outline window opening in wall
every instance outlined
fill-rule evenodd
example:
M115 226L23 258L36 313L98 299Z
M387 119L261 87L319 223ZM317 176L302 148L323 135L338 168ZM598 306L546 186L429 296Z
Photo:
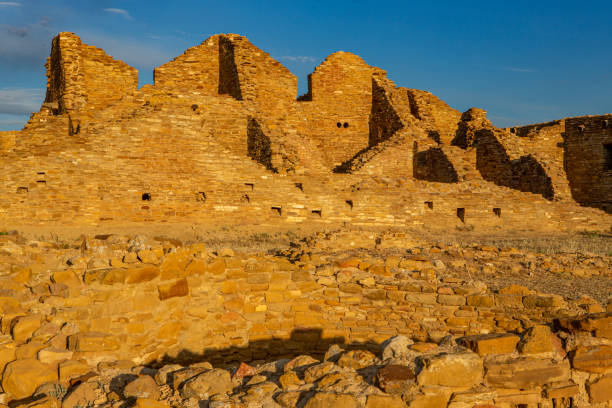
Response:
M605 144L603 145L604 151L604 170L607 171L612 171L612 143L608 143L610 144Z
M354 205L353 202L353 200L346 200L345 202L350 208L352 210Z
M151 201L151 194L149 193L143 193L141 197L142 201Z
M300 191L304 191L303 186L303 184L301 183L294 183L295 187L297 187Z
M198 109L198 105L196 104L192 104L191 107L192 110L195 111Z
M206 193L201 191L196 193L196 201L201 202L205 202L207 198Z
M23 194L21 193L27 193L29 192L29 188L27 187L18 187L17 189L17 193Z
M322 217L322 210L318 209L311 211L312 215L320 217Z
M254 183L245 183L244 182L245 186L250 187L251 190L255 189L254 188Z
M272 207L271 208L272 212L279 216L282 215L282 207L278 206L274 206Z
M344 122L343 126L344 128L348 128L349 127L349 123L348 122Z
M426 208L430 210L433 210L434 206L433 201L426 201L424 202L425 208Z
M497 217L501 217L501 208L493 208L493 212Z
M457 208L456 213L458 218L463 222L465 222L465 208Z
M46 180L37 180L37 183L40 184L46 184Z
M602 128L605 129L612 128L612 120L608 119L604 120L603 120L602 124Z
M245 194L242 196L242 200L247 203L250 203L250 197L246 194Z
M342 126L342 123L341 122L337 122L336 126L339 128L343 127Z
M44 175L47 173L43 172L37 172L37 175Z
M578 125L578 128L579 132L584 132L585 130L585 126L583 125Z

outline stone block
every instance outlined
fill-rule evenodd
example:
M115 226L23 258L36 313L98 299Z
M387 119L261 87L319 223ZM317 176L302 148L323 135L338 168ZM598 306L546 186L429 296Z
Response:
M519 341L519 337L513 334L507 333L494 334L474 335L465 337L458 339L458 343L463 345L482 356L492 354L506 354L514 352L516 346Z
M483 363L481 359L477 354L471 353L462 353L448 354L445 353L423 358L423 368L418 374L417 379L420 386L433 385L451 387L469 387L477 385L481 383L483 378Z
M181 297L189 295L189 288L187 280L184 278L170 282L166 283L162 283L157 286L158 290L158 295L160 300L164 300L175 297Z

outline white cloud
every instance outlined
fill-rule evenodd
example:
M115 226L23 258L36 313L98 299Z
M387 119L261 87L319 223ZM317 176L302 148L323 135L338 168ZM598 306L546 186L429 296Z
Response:
M283 56L279 58L281 59L296 62L307 63L314 62L317 60L313 57L307 56Z
M115 8L105 8L104 11L111 13L118 14L122 16L128 20L133 20L132 16L130 14L127 10L123 9Z
M15 115L23 115L38 111L45 95L45 90L37 88L0 88L0 114Z
M512 72L527 73L535 73L539 71L534 69L528 68L508 67L504 67L503 70Z
M0 2L0 7L4 6L11 7L19 7L23 5L17 2Z

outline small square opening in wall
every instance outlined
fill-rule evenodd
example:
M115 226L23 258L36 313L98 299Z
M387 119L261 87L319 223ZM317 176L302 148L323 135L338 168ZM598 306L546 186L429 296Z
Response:
M29 188L27 187L25 187L21 186L23 187L18 187L17 189L17 193L22 194L28 193L29 192Z
M433 210L434 206L434 205L433 201L425 201L424 204L425 208L429 210Z
M342 127L342 123L341 122L337 122L336 126L338 127L336 128L341 128Z
M273 213L274 214L280 216L282 215L282 207L280 206L273 206L272 205L271 210Z
M43 175L43 176L47 173L43 172L37 172L37 175Z
M318 209L316 209L311 211L312 215L315 216L322 217L322 210Z
M196 193L196 201L201 202L206 202L207 197L205 192L204 192L201 191Z
M457 217L462 221L460 222L465 222L465 208L457 208L456 211L456 213Z
M345 202L350 208L352 210L354 205L353 200L346 200Z
M40 185L44 185L46 184L46 180L37 180L37 183Z
M493 212L497 217L501 217L501 208L496 208L498 207L494 208L493 207Z
M608 143L603 145L604 152L604 170L607 171L612 171L612 143Z
M251 189L252 191L254 188L254 183L244 183L246 187Z
M144 201L151 201L152 198L150 193L143 193L141 197L141 200Z
M303 184L298 182L299 183L294 183L295 187L299 189L300 191L304 191L303 186Z
M250 198L248 194L244 194L242 197L242 201L246 203L250 203Z

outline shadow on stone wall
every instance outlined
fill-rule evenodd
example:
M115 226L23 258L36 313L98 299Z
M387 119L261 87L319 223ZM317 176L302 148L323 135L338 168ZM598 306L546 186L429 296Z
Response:
M476 145L477 152L476 165L477 169L485 180L493 182L498 185L512 188L525 192L529 192L542 195L545 199L552 200L554 197L554 189L550 178L540 163L530 155L526 155L517 159L511 160L504 147L499 141L493 132L487 129L483 129L477 132Z
M435 182L452 183L458 182L458 175L453 165L441 148L431 148L427 150L415 153L413 157L414 162L413 167L413 176L417 179Z
M219 94L227 94L238 100L243 100L237 67L235 62L234 47L233 43L228 39L222 36L219 39L219 86L218 90Z
M275 170L272 164L272 151L270 138L266 136L259 122L254 117L249 117L247 128L247 155L259 163L265 166L268 170L275 171Z
M291 333L289 339L275 339L251 341L244 347L236 346L220 349L205 349L201 354L186 350L182 350L175 356L166 355L149 365L153 367L159 367L170 364L188 365L206 361L217 367L235 366L241 362L249 363L255 360L264 360L271 361L286 358L292 358L301 355L310 355L321 360L331 345L336 344L341 346L345 350L363 349L377 353L380 348L380 344L370 341L361 343L357 342L347 343L343 336L323 338L321 329L294 329Z

